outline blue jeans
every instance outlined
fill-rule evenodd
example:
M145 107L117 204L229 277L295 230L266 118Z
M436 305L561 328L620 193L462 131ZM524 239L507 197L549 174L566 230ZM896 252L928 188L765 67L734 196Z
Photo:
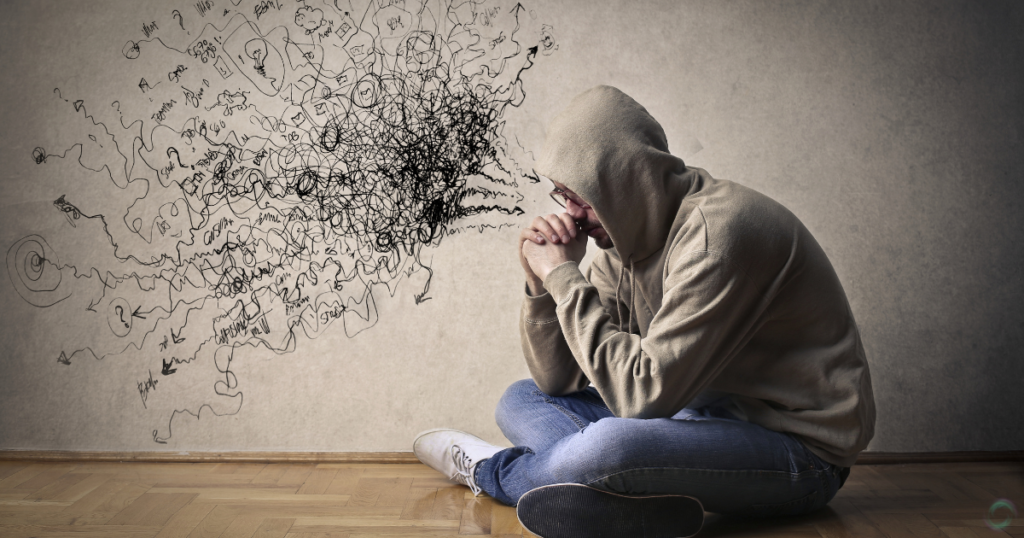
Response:
M678 494L698 498L708 512L757 517L804 514L825 506L835 495L849 471L819 459L794 437L740 420L714 402L696 409L684 409L671 418L637 419L616 418L593 387L562 397L552 397L541 392L531 379L515 382L502 396L495 414L498 425L515 447L504 449L476 466L475 482L495 500L514 506L525 492L540 486L561 483L577 483L624 494Z

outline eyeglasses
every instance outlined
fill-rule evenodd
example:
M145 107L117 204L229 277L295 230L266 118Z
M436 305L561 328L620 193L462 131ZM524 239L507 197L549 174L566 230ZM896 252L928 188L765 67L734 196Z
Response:
M557 187L549 193L551 198L559 205L564 208L567 200L571 200L576 205L583 209L587 209L591 207L590 205L586 203L576 195L574 193L570 193L560 188Z
M560 206L564 208L566 207L566 201L570 200L583 209L589 209L591 206L585 202L577 195L566 191L556 186L549 194L553 201L554 201ZM535 170L534 173L538 178L554 183L551 179L539 174Z

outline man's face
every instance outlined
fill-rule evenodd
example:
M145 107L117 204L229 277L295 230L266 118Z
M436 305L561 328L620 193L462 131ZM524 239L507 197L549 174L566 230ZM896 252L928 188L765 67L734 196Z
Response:
M565 208L565 212L570 215L583 232L595 240L595 244L602 249L612 248L613 244L605 229L598 219L594 210L590 205L575 193L562 184L552 181L556 188L551 194L557 202L560 198L564 203L560 202Z

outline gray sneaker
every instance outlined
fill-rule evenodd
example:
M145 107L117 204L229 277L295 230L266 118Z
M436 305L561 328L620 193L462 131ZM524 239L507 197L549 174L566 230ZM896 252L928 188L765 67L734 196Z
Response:
M696 535L703 526L703 507L696 498L677 495L630 496L610 492L579 484L556 484L532 489L520 498L517 507L517 516L523 527L541 538L684 538Z
M454 482L468 486L477 497L483 490L476 484L473 474L478 463L489 458L502 449L468 433L452 429L432 429L421 433L414 439L413 452L421 462L438 471Z

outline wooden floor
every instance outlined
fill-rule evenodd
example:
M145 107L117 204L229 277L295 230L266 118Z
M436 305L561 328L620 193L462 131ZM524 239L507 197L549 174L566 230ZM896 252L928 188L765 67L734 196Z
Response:
M485 496L474 498L466 487L453 485L425 466L408 464L48 463L0 461L0 537L229 537L350 538L477 535L494 536L523 536L514 509L497 504ZM1024 463L978 463L856 466L846 484L829 506L812 515L768 521L744 522L709 514L700 536L887 537L969 537L1024 536L1024 513L1000 530L990 530L985 521L994 502L1008 498L1020 512L1024 505ZM989 519L1002 524L1011 512L999 507Z

